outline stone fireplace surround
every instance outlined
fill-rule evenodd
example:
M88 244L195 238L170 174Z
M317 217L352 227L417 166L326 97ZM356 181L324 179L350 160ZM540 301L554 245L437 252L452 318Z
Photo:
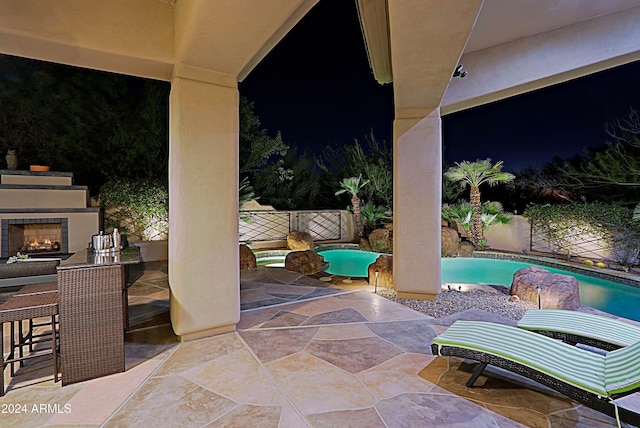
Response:
M52 249L50 252L43 252L40 254L68 254L68 218L27 218L23 219L5 219L1 220L1 230L0 257L9 257L19 251L22 251L22 247L25 240L22 236L14 236L11 232L12 226L37 225L57 225L59 230L56 234L59 236L55 242L61 247L56 251ZM19 242L13 242L19 239Z
M37 172L18 170L0 170L0 258L6 258L16 254L8 254L9 250L8 237L10 225L35 223L36 224L61 223L62 240L60 254L74 253L87 248L93 234L98 233L100 225L100 208L88 206L88 187L73 185L73 174L66 172Z

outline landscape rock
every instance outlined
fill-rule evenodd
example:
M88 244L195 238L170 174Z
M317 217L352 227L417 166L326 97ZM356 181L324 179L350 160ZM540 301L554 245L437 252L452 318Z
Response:
M372 251L382 253L393 253L393 234L391 230L383 228L381 229L376 229L372 231L368 238Z
M318 273L329 265L324 261L324 257L319 255L314 250L307 250L305 251L293 251L288 254L285 259L285 269L291 271L298 272L306 275Z
M538 305L538 293L537 286L541 287L540 294L540 307L543 309L554 309L577 310L580 306L579 284L573 276L561 274L554 274L540 267L533 266L518 270L514 275L510 291L510 295L517 295L521 301L527 301Z
M372 251L371 246L368 239L366 238L361 238L359 242L359 248L364 251Z
M461 238L469 238L467 232L462 224L456 221L454 221L451 226L451 228L456 229Z
M376 276L374 272L378 271L378 281L377 283L378 287L393 288L393 257L389 255L381 255L376 260L376 261L368 266L368 284L375 285Z
M468 241L463 241L459 244L458 255L461 257L471 257L474 251L474 247L472 243Z
M257 268L257 264L255 255L252 251L248 246L243 244L239 246L240 264L240 271L253 270Z
M292 251L299 251L314 250L315 248L314 242L311 236L308 232L292 231L287 236L287 247Z
M457 231L448 227L441 227L441 257L457 257L459 250L460 238Z

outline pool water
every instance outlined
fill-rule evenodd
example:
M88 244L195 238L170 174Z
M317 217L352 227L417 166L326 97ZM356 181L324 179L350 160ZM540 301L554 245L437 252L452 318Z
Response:
M335 275L354 277L368 277L368 266L373 263L382 254L378 253L357 250L341 249L333 250L319 251L318 254L322 255L324 259L329 265L325 272Z
M577 279L580 287L580 299L582 304L616 315L635 320L640 321L640 288L630 286L599 278L545 266L541 267L555 274L571 275ZM442 283L468 283L502 285L510 287L515 272L522 268L530 266L539 266L534 264L507 260L475 258L444 258L442 262Z
M546 266L541 266L551 272L574 276L579 281L581 303L612 314L635 320L640 321L640 288L617 283L611 281ZM442 262L441 283L452 283L487 284L510 286L515 272L521 268L537 265L529 263L497 259L471 258L443 258ZM330 265L325 271L331 274L352 277L368 277L368 265L373 263L380 254L355 250L328 250L319 252Z

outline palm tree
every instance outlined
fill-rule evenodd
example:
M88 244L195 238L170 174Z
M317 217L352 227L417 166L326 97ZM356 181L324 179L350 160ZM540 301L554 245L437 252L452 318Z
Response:
M462 161L449 168L444 174L446 178L454 182L461 182L470 187L470 201L473 207L472 230L472 241L475 246L480 242L483 236L482 223L481 216L482 212L479 185L487 183L491 186L512 181L515 177L513 174L501 171L503 165L503 161L499 161L494 165L491 164L491 158L474 162Z
M360 200L357 194L369 181L362 181L362 176L345 178L340 182L341 189L334 193L336 196L346 192L350 194L356 225L356 233L358 238L362 238L364 229L362 219L360 207Z

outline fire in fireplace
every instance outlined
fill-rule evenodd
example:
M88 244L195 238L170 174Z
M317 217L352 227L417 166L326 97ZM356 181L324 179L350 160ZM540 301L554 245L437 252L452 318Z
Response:
M35 254L43 254L60 252L61 246L61 223L50 223L48 224L36 224L14 225L9 226L10 243L13 241L12 236L16 235L16 241L15 246L19 245L21 235L22 239L22 245L20 249L20 253Z
M67 252L68 240L67 235L68 223L67 219L19 219L15 220L3 220L2 229L2 256L7 257L19 253L32 255L41 254L58 254Z

